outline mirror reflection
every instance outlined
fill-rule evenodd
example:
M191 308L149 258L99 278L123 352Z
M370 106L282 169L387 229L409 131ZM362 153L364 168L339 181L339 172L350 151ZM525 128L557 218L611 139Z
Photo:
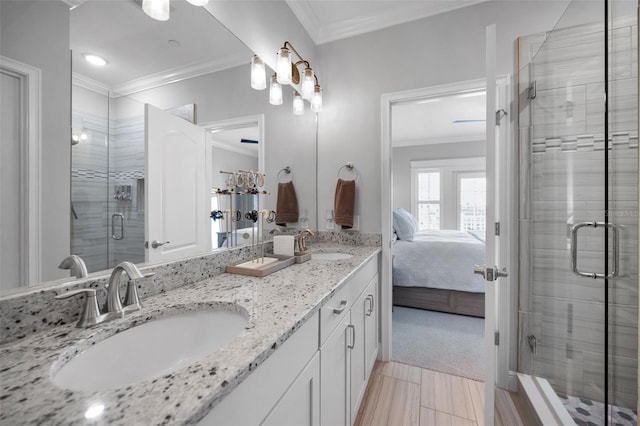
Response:
M218 234L224 230L207 215L221 201L211 194L211 188L220 186L218 171L224 168L265 171L265 144L258 134L264 135L264 127L282 128L286 123L276 123L291 112L268 112L268 123L254 119L269 108L267 94L250 89L248 64L253 53L203 8L181 1L171 2L171 19L163 23L150 18L141 10L139 2L89 0L71 8L63 1L2 1L2 91L13 82L14 67L9 58L42 72L42 105L40 164L16 153L14 159L26 167L39 170L39 180L22 178L19 169L15 171L16 187L36 188L39 202L29 202L30 191L17 191L7 199L10 179L3 179L2 228L3 233L1 295L23 287L69 276L69 272L57 268L61 260L70 253L82 256L90 273L107 269L122 261L143 262L161 261L228 246L229 242ZM201 132L207 154L197 167L149 160L148 115L151 108L175 117ZM182 191L183 201L202 204L207 216L190 232L200 239L185 253L176 249L192 243L180 240L185 232L178 228L173 236L150 234L150 217L157 210L151 207L150 193L156 192L159 180L190 191ZM185 170L197 170L197 174L204 177L202 188L192 189L185 179ZM241 126L230 129L220 128L220 120L254 117ZM170 256L151 258L145 244L154 241ZM8 112L15 106L3 96L2 112L3 120L12 118ZM149 164L164 164L155 179L149 175ZM309 128L305 134L315 135L315 122L310 117L302 123ZM12 241L5 241L5 229L17 228ZM25 35L21 28L37 28ZM205 160L212 173L202 170ZM251 145L240 140L259 141ZM12 138L3 132L3 141ZM163 212L170 222L171 212ZM14 251L13 259L4 254Z

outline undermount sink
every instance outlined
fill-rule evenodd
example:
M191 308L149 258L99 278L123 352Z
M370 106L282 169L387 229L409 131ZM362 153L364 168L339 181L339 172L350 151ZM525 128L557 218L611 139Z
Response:
M78 391L96 391L121 387L167 374L206 356L210 353L228 343L243 331L248 321L247 316L240 312L218 309L185 312L169 317L157 319L128 329L97 343L68 362L52 375L52 382L60 388Z
M321 260L344 260L349 259L353 257L351 254L334 251L328 252L316 252L312 253L312 259Z

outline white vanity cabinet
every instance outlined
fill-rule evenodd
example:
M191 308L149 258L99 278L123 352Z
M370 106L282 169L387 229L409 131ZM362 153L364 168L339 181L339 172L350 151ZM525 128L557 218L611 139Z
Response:
M378 256L367 262L307 321L292 336L207 415L198 425L211 425L320 426L350 426L354 421L378 352Z
M261 365L199 422L198 425L239 426L268 424L317 426L319 422L319 380L318 339L318 313L316 313Z
M351 352L351 367L350 371L351 383L351 422L355 421L358 410L366 389L367 384L378 353L378 319L376 302L377 300L378 274L370 280L369 284L354 303L351 309L351 322L354 328L354 343Z
M341 425L350 426L355 420L378 350L378 318L376 305L378 288L378 265L377 257L368 262L351 279L345 286L330 299L320 312L321 336L329 336L321 340L320 355L321 388L320 417L321 425L334 426ZM334 325L329 329L323 329L328 325Z

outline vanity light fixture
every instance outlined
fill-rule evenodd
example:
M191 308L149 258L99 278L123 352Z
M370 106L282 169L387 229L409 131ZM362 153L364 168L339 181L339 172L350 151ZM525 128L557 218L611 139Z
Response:
M276 73L271 78L269 97L270 104L275 105L280 105L283 103L283 99L282 86L278 83Z
M254 55L251 62L251 88L258 90L262 90L266 88L266 75L265 66L261 59L256 55Z
M277 53L276 68L276 72L271 79L270 88L270 104L279 106L282 102L282 85L291 84L295 86L300 85L299 90L301 92L296 91L293 101L293 110L295 115L302 115L304 112L304 99L310 102L312 111L319 112L322 110L322 90L319 84L318 78L311 66L287 40ZM264 87L253 82L258 80L257 75L264 75L260 68L255 64L258 60L264 70L264 64L255 54L252 60L251 77L251 83L252 87L261 91ZM298 62L292 62L292 55L294 52L298 59ZM305 66L301 74L298 68L301 64Z
M293 102L293 114L296 115L303 115L304 113L304 102L302 97L297 91L294 93Z
M88 53L86 53L82 55L85 60L91 64L97 66L103 66L107 64L107 61L103 58L97 55Z
M169 20L170 14L170 0L142 0L142 8L145 13L152 18L157 20L164 21Z

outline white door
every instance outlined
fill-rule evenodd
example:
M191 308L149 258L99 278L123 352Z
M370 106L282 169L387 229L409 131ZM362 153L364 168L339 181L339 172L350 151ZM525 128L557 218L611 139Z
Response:
M209 218L205 165L205 130L171 114L146 104L145 109L145 148L146 152L145 179L146 208L145 213L145 239L147 243L146 262L156 262L187 257L210 249L210 239L207 234L207 225Z
M485 266L477 268L475 272L483 275L485 279L485 343L486 347L485 396L485 425L493 425L495 416L495 394L498 386L505 387L508 370L508 332L505 328L508 323L508 288L510 284L508 276L508 239L511 232L508 195L511 183L508 168L509 154L506 116L508 108L505 104L507 96L503 93L508 85L504 82L497 84L496 71L496 29L494 24L486 28L486 190L486 237Z

